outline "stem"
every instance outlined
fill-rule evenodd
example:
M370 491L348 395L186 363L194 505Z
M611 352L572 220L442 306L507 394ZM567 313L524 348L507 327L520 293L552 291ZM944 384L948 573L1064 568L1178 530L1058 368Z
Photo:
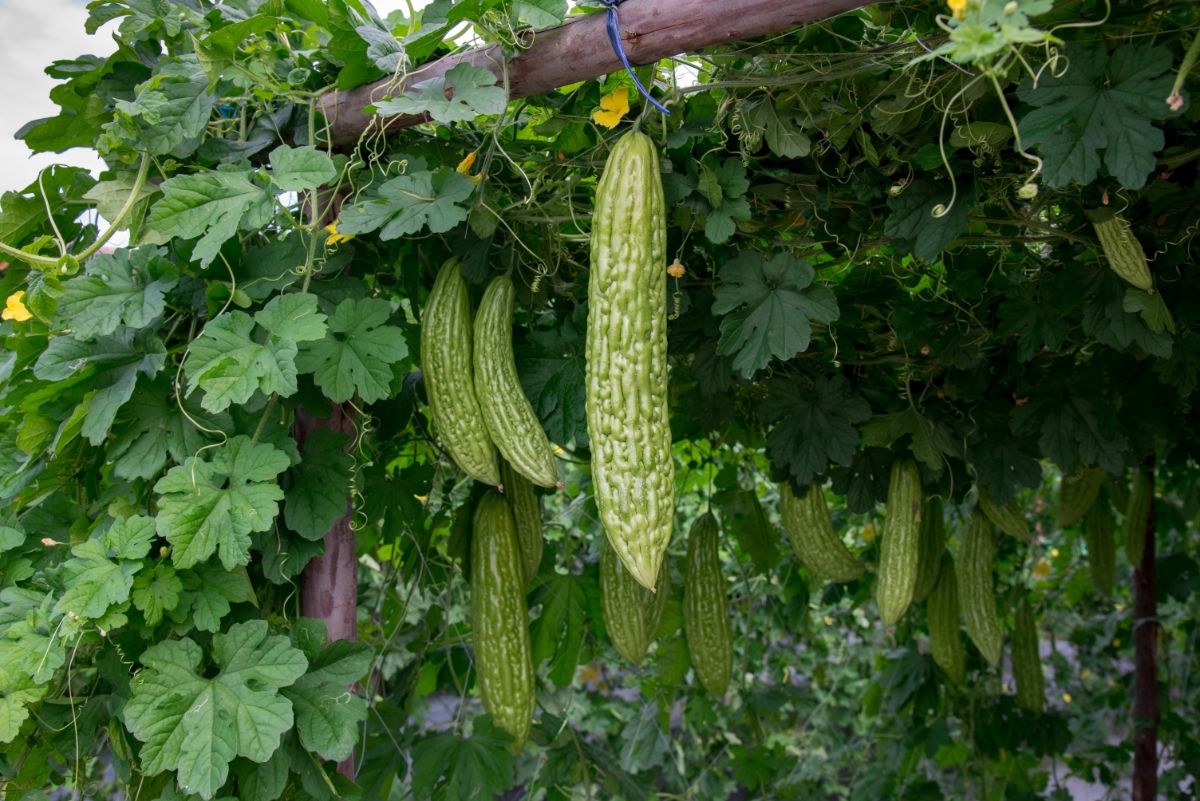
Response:
M1169 96L1176 96L1180 94L1186 82L1188 75L1192 69L1200 55L1200 32L1194 38L1185 55L1182 62Z
M144 154L131 192L125 203L111 223L108 229L101 234L94 243L77 256L79 261L83 261L95 253L109 241L121 227L138 201L142 189L147 178L150 164L150 157Z

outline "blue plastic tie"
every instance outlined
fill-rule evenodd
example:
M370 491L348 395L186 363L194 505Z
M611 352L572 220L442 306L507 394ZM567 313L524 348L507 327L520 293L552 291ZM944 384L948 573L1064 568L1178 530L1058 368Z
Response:
M620 35L618 11L617 7L625 0L600 0L606 9L607 18L606 22L607 32L614 51L644 98L663 114L669 116L670 112L660 103L654 99L635 74L623 46Z

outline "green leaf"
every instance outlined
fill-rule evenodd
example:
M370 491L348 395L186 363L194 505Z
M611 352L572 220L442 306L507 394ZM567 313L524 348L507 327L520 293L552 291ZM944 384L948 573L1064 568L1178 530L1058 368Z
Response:
M453 67L442 77L431 78L417 84L403 96L383 100L375 104L376 113L383 116L428 114L434 121L447 123L470 121L481 115L495 115L503 112L507 104L507 96L503 88L496 85L496 76L488 69L464 62Z
M556 27L561 25L566 15L567 9L566 0L513 0L513 13L519 21L538 29Z
M143 382L123 409L123 413L113 426L114 435L108 446L108 453L114 464L113 470L116 477L127 480L152 478L166 466L168 459L175 463L181 463L211 441L203 429L211 431L230 431L234 425L226 414L210 414L204 411L196 400L182 400L183 410L177 401L170 377L163 375L151 382Z
M165 613L174 610L179 602L183 586L174 569L165 563L157 563L151 571L139 573L134 580L131 597L135 608L142 612L148 625L155 626L161 621Z
M779 534L770 523L754 489L737 489L718 493L714 498L720 509L727 530L732 531L744 551L749 554L757 572L766 573L780 560L780 554L777 544Z
M337 177L337 171L331 158L325 153L310 145L294 148L282 144L270 153L271 181L279 190L290 191L315 190L322 186L333 182Z
M309 660L308 672L282 693L293 703L297 732L304 747L329 760L341 760L350 756L358 736L357 727L366 717L367 709L364 699L352 690L351 685L363 679L372 663L373 653L369 645L345 640L330 642L314 654L312 648L303 648Z
M185 630L192 625L201 631L214 632L219 630L221 620L230 613L232 603L257 603L246 568L227 571L217 563L205 562L190 570L181 571L179 575L183 584L183 593L177 606L171 610L171 616L177 626Z
M239 758L233 764L233 772L237 779L240 801L274 801L281 796L286 786L291 762L288 750L280 747L265 763L255 763L249 760Z
M734 356L733 368L747 378L776 358L786 360L808 349L812 335L812 322L828 324L838 320L839 310L834 294L825 287L813 286L814 270L808 262L785 253L766 260L757 252L745 251L723 266L719 274L721 282L716 289L712 311L713 315L723 315L718 353Z
M491 722L490 716L484 715L473 720L474 732L469 739L462 738L451 732L443 732L430 735L417 742L412 751L412 793L415 798L431 798L436 789L443 801L490 801L509 789L513 783L514 758L508 749L511 738Z
M344 449L349 437L327 429L318 429L309 435L304 443L302 463L291 470L292 484L287 491L284 510L284 519L289 528L308 540L322 539L338 520L348 514L347 503L353 471L353 458Z
M239 436L205 452L205 458L190 456L182 465L172 468L153 488L159 496L158 532L172 545L172 562L182 568L200 563L216 552L227 569L249 563L250 532L267 530L272 524L284 494L275 481L289 465L287 454L263 443L255 443L245 436Z
M935 476L940 476L946 465L945 458L960 455L950 432L945 427L922 415L911 407L901 412L877 416L861 427L862 443L867 446L888 447L903 436L910 436L913 456Z
M101 617L111 608L128 600L134 577L140 567L140 563L127 560L110 560L100 539L90 539L72 548L73 558L62 564L63 582L67 588L55 606L55 611L63 614L74 613L80 617L93 619Z
M132 695L124 710L125 725L142 744L142 767L151 775L166 770L176 770L180 789L211 800L228 776L230 763L237 755L258 763L268 760L279 746L281 736L294 725L292 705L278 690L293 684L305 672L308 660L283 637L269 635L267 622L256 620L233 625L226 633L213 636L212 657L218 671L212 679L201 674L202 649L190 639L161 642L144 651L139 660L143 666L132 685Z
M199 239L191 255L202 267L212 263L224 242L236 235L239 227L256 228L264 226L272 219L273 199L267 191L253 182L251 171L231 169L190 175L176 175L160 184L164 195L151 209L148 225L162 243L175 239Z
M184 56L176 60L160 65L151 79L142 85L133 101L119 100L116 104L117 120L108 127L109 148L133 145L156 156L171 155L182 157L193 152L208 123L215 101L215 95L208 93L208 79L194 56Z
M859 434L855 425L869 419L871 411L866 401L855 392L843 376L818 378L809 390L802 380L778 379L771 382L768 395L759 412L764 421L775 423L767 438L767 456L798 485L805 485L827 471L831 464L849 465L859 445Z
M772 102L766 102L761 105L765 127L765 138L770 151L783 158L794 159L807 157L811 151L811 140L804 133L799 123L801 116L787 111L780 112Z
M897 246L911 251L914 256L925 261L934 261L947 246L966 229L968 207L972 202L968 188L960 183L953 206L942 217L934 217L933 213L938 206L950 203L951 193L948 186L929 180L921 179L914 182L899 194L888 197L889 215L884 225L884 234L896 242Z
M574 677L584 633L584 622L587 618L588 604L582 577L557 574L545 582L537 591L534 603L542 605L542 613L532 626L532 648L535 664L550 659L548 676L557 686L564 687L570 685Z
M133 329L142 329L163 313L165 294L179 282L178 269L165 258L162 249L150 247L130 250L119 250L112 254L99 254L86 263L83 274L63 283L63 293L59 301L57 318L60 325L70 328L75 336L84 339L100 335L111 335L121 324Z
M161 372L166 360L165 347L161 341L150 335L135 337L131 329L120 329L114 334L84 341L68 337L55 337L34 366L34 375L46 381L62 381L81 378L85 368L91 371L90 380L95 389L84 402L88 407L81 430L93 444L98 445L104 440L120 409L133 396L139 373L152 377Z
M391 393L392 365L408 357L408 348L401 328L385 325L391 314L390 303L380 299L343 299L329 319L326 338L305 345L296 362L303 373L312 373L317 386L334 402L345 402L357 394L366 404L389 397Z
M234 404L245 404L257 390L268 396L273 393L286 397L297 392L297 358L299 343L321 339L326 333L326 316L319 311L316 296L305 294L291 294L276 297L252 317L241 311L228 312L210 321L190 347L184 371L188 379L188 395L200 388L206 392L201 404L209 412L219 412Z
M129 200L135 185L135 173L130 171L118 173L116 178L98 183L85 194L84 198L95 205L98 213L104 220L116 221L121 210ZM136 242L140 241L146 215L150 205L150 199L160 193L159 187L148 181L142 184L132 209L122 225L122 230L127 230L131 241Z
M1045 392L1033 398L1025 405L1016 407L1012 413L1013 428L1018 434L1036 436L1043 453L1056 462L1064 472L1070 472L1080 466L1099 466L1110 473L1120 474L1125 466L1125 451L1128 444L1124 435L1116 429L1116 410L1111 404L1098 404L1092 398L1047 382L1042 385Z
M1049 187L1064 187L1073 181L1087 185L1097 177L1103 156L1104 167L1127 189L1140 189L1154 168L1156 154L1164 145L1164 135L1150 121L1165 118L1170 112L1163 99L1170 93L1172 57L1169 48L1139 44L1124 44L1109 55L1103 43L1073 42L1069 48L1069 64L1065 72L1042 75L1035 85L1028 77L1018 90L1018 98L1035 107L1021 119L1020 128L1025 145L1036 147L1046 162L1042 175Z
M141 515L116 520L103 535L102 540L104 546L112 557L119 559L140 560L147 556L151 548L156 532L153 518Z
M585 414L585 394L584 389L585 367L583 332L586 322L586 306L578 305L569 317L561 319L556 326L545 330L532 331L527 334L528 350L519 351L517 363L523 388L551 441L566 446L571 444L582 445L588 442Z
M389 240L416 233L427 227L434 233L444 233L465 220L467 216L467 209L459 204L470 196L474 190L474 183L451 168L444 167L433 171L418 171L389 180L363 200L343 208L339 218L339 232L349 234L363 234L378 230L381 239Z
M44 697L50 688L46 685L39 685L27 676L18 675L12 677L4 676L4 681L0 682L0 743L11 743L19 733L22 725L29 716L28 706Z

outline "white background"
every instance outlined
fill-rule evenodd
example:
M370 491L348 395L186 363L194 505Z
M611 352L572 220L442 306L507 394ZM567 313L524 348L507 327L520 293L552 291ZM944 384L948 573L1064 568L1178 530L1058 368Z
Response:
M29 120L56 115L58 107L49 99L49 91L57 83L42 72L52 61L88 54L106 56L116 49L110 35L117 23L111 23L92 37L85 32L86 0L0 0L0 110L0 191L20 189L34 181L39 170L54 162L86 167L96 172L104 166L91 150L75 149L59 154L44 154L32 157L24 143L13 138L16 131ZM382 16L404 6L404 0L373 0L373 4ZM413 4L419 8L427 4L428 0L419 0Z

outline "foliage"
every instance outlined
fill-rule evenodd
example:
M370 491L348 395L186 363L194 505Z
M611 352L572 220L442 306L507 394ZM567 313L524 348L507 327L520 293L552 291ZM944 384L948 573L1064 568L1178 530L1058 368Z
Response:
M504 75L471 63L405 87L401 78L458 47L465 31L512 57L529 45L527 26L556 26L569 12L562 0L437 0L422 10L383 18L363 0L109 0L89 4L88 30L116 38L113 52L51 64L57 114L25 125L19 136L37 153L89 147L106 161L100 175L58 166L0 199L0 298L0 743L6 800L123 792L127 798L358 799L493 798L519 787L531 798L1070 798L1072 781L1096 782L1118 796L1129 767L1132 568L1118 556L1111 598L1093 590L1082 520L1124 519L1131 475L1152 457L1161 594L1163 786L1181 797L1200 757L1194 730L1196 633L1200 346L1197 106L1165 102L1200 19L1195 3L1086 0L877 4L755 42L736 42L638 69L672 115L653 113L623 73L508 102ZM677 531L711 510L720 519L719 562L730 601L734 669L724 699L699 691L683 628L684 535L673 538L658 639L636 670L614 655L601 614L598 523L584 405L590 232L599 176L616 139L635 127L650 137L662 163L667 260L686 266L665 281ZM508 274L517 290L513 346L523 388L558 453L563 489L543 494L545 554L528 590L538 711L523 751L480 708L468 608L470 521L481 492L448 460L428 423L418 329L438 267L459 258L475 306L491 278ZM1007 666L992 667L968 644L962 682L946 680L929 655L926 607L915 603L891 630L879 625L872 584L892 463L916 462L924 496L944 502L949 550L960 555L965 523L981 496L1023 510L1031 538L996 537L992 568L999 633L1009 639L1022 600L1037 610L1048 692L1042 714L1017 706ZM326 643L325 628L300 616L301 572L350 504L359 571L358 643ZM826 487L836 532L869 572L840 586L823 586L780 540L778 482ZM359 141L335 149L319 107L330 91L386 81ZM1152 291L1131 287L1109 268L1092 223L1118 213L1152 272ZM1098 487L1075 520L1059 520L1059 496L1081 475ZM336 414L353 421L349 434L319 431L297 447L296 419ZM414 113L430 120L385 136L384 123Z

